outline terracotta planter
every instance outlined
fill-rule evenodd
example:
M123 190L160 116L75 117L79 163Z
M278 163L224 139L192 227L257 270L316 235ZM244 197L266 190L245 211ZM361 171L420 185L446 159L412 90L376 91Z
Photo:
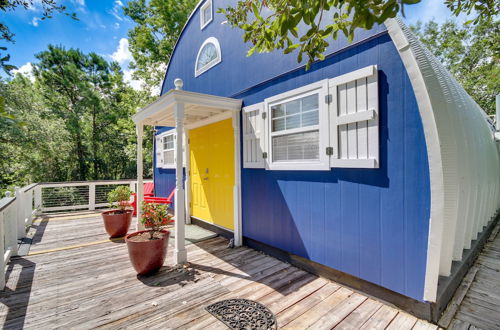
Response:
M106 232L112 237L121 237L127 234L129 228L131 223L132 217L132 210L128 210L124 213L113 213L118 210L111 210L109 211L102 212L102 216Z
M133 241L129 238L145 232L149 232L149 230L145 230L132 233L126 236L125 240L126 242L131 262L134 268L139 275L150 273L162 267L166 257L167 249L170 232L166 230L160 231L165 234L161 239L142 241Z

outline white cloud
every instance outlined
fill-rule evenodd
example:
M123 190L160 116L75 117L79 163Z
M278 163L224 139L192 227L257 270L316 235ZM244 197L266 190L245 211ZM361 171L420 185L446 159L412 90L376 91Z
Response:
M129 69L127 69L123 71L124 79L124 81L130 85L133 89L138 90L142 90L142 81L133 79L132 76L134 71Z
M73 0L73 2L81 6L85 6L85 0Z
M117 22L115 22L114 27L115 29L119 29L120 28L120 24Z
M39 21L42 19L38 17L33 17L32 22L31 20L31 25L36 26L34 27L38 27L39 23Z
M118 20L121 21L123 21L123 17L121 15L122 7L124 6L122 2L119 0L115 0L113 6L113 8L108 12L113 16Z
M27 63L18 68L19 69L12 70L12 74L14 75L19 74L23 75L27 77L32 81L34 81L33 68L33 66L31 62L27 62Z
M128 64L132 59L132 55L129 50L129 43L127 38L121 38L119 42L119 44L116 50L111 56L111 58L115 61L116 61L121 65Z

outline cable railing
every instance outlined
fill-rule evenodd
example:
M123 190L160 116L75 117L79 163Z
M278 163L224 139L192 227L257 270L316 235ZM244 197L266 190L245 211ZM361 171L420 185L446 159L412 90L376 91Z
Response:
M3 252L3 258L0 256L0 271L4 274L0 278L0 290L4 290L6 266L12 257L17 255L19 244L18 240L23 239L26 235L27 228L31 225L34 217L41 213L61 211L86 210L92 210L108 206L107 197L109 192L119 186L129 186L133 192L137 192L137 180L104 180L100 181L70 182L38 183L15 189L15 195L8 191L5 197L0 200L0 252ZM144 182L152 182L152 180L144 180Z

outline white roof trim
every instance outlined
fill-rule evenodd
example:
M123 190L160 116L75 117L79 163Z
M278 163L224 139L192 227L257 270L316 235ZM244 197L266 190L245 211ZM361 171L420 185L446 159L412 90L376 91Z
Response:
M206 119L226 111L236 112L241 110L242 100L191 92L180 90L171 90L156 100L156 101L142 109L132 117L136 124L141 123L146 125L163 126L175 126L174 113L174 104L181 103L185 105L185 116L184 121L186 125L195 123L198 121Z
M399 19L388 19L385 24L406 68L416 97L423 126L429 162L431 201L429 232L424 292L423 300L436 302L438 280L440 275L446 276L450 274L452 261L461 259L463 249L470 247L470 242L495 213L499 206L500 168L500 154L495 145L492 131L487 122L484 111L478 106L440 62L434 57Z

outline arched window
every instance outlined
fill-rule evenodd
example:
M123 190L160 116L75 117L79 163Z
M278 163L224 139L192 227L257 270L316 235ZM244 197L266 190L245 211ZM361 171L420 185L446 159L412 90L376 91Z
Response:
M203 73L220 62L221 62L221 52L219 43L217 39L213 37L209 37L211 38L206 39L200 48L196 59L195 70L195 77L196 77Z

